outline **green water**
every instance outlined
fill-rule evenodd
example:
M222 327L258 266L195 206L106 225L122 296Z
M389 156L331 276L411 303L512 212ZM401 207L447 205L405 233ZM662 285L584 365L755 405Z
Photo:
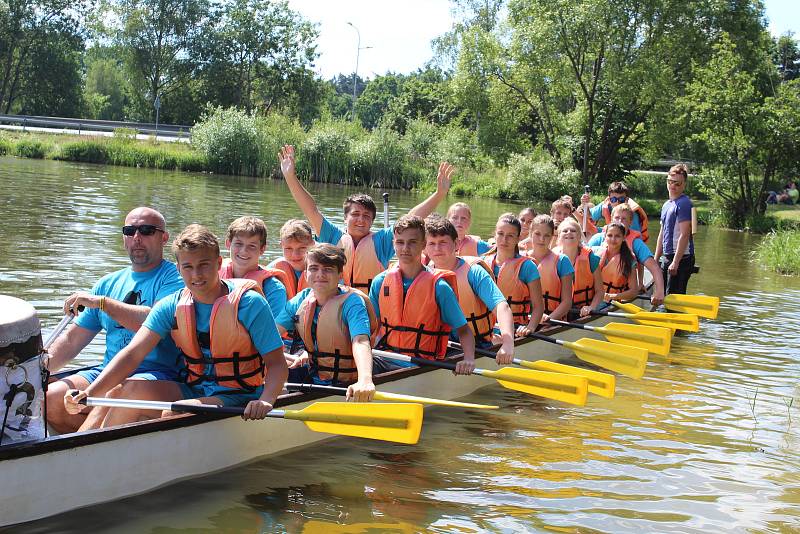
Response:
M185 482L139 497L73 512L26 526L26 532L326 532L513 532L536 531L601 532L797 532L800 528L800 279L772 275L747 259L760 237L702 227L696 239L701 273L691 279L690 290L722 297L719 320L704 322L700 333L675 337L669 358L652 357L644 380L619 378L615 400L592 397L584 409L535 399L497 388L484 388L467 400L501 405L502 409L492 413L437 409L427 411L421 444L411 447L344 438L209 477ZM8 158L0 158L0 292L32 301L47 327L61 319L60 303L71 291L88 288L103 274L128 265L119 230L126 212L138 205L151 205L164 213L173 234L190 222L201 222L221 236L229 221L245 213L262 216L270 229L268 260L278 255L275 236L282 222L301 215L282 183ZM469 200L474 212L474 231L486 236L499 212L519 209L518 205ZM346 187L311 187L325 214L339 222ZM392 191L392 220L421 199L411 194ZM102 354L102 339L96 340L78 363L92 363ZM80 481L56 481L68 491L80 491Z

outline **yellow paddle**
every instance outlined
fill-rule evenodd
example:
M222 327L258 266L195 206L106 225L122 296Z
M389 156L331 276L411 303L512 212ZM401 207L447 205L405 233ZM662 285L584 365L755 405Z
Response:
M473 409L498 409L500 406L451 401L440 399L415 396L410 395L376 391L374 396L374 400L395 402L418 403L432 405ZM325 392L337 395L345 395L348 388L323 385L299 383L285 383L286 388L292 391L316 391Z
M623 323L609 323L604 326L593 326L550 319L549 322L556 325L571 327L599 333L611 342L643 348L658 355L665 356L669 354L671 344L672 332L669 328Z
M309 429L320 432L411 444L417 444L423 420L423 408L421 404L347 403L317 402L301 410L272 410L266 417L291 419L303 421ZM211 405L110 398L89 397L80 401L90 406L103 406L192 413L242 415L244 408Z
M543 371L552 372L582 376L587 378L587 384L588 392L594 394L607 398L613 398L615 393L615 376L610 374L588 369L558 363L545 360L530 361L514 358L512 363L526 368ZM491 350L478 348L476 346L475 351L476 354L492 358L496 358L496 353ZM453 342L448 342L449 346L458 350L462 350L460 344Z
M692 314L653 312L648 312L643 310L637 306L629 303L620 303L614 302L615 306L625 311L621 312L591 311L591 315L600 315L630 319L639 324L651 326L659 326L672 329L693 332L699 332L699 321L697 315Z
M720 302L720 297L701 295L667 294L664 300L664 306L671 311L694 314L704 318L713 319L717 318ZM640 295L636 298L643 298L650 299L649 295Z
M495 379L504 387L518 391L581 406L585 406L588 390L588 380L584 377L549 372L508 368L503 368L497 371L475 368L473 374ZM449 362L414 357L373 349L373 354L392 360L408 362L421 366L431 366L455 371L456 364Z
M561 345L572 350L578 358L603 368L607 369L638 379L644 375L648 356L648 351L642 348L625 345L587 338L583 338L575 342L571 342L557 339L537 333L531 333L532 337L548 342Z

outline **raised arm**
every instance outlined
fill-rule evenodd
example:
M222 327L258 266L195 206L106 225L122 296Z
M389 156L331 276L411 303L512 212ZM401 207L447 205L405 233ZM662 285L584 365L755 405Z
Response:
M300 182L296 174L295 163L295 148L291 145L284 145L280 151L278 157L282 173L292 195L295 201L314 230L316 234L320 233L322 227L323 217L310 193L306 190Z
M410 210L408 214L418 216L424 219L434 211L439 203L447 196L450 188L452 175L455 169L452 165L446 162L441 162L437 174L437 187L436 191L421 203Z

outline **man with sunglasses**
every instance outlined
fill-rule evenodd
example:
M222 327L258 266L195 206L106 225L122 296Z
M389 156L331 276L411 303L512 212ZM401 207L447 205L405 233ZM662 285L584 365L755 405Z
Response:
M688 167L684 164L678 164L671 167L666 178L669 199L663 204L661 212L661 226L657 242L655 257L661 264L667 294L685 294L689 278L694 271L695 264L694 245L692 235L692 202L684 193L688 177Z
M83 370L49 385L48 393L48 422L53 429L61 433L96 427L102 421L107 409L101 408L86 409L77 415L68 414L64 408L63 397L68 389L86 389L98 376L115 355L129 343L156 301L181 289L183 282L174 264L163 259L163 248L169 238L164 217L158 211L145 207L138 207L127 214L122 230L123 244L130 258L130 266L102 277L89 292L79 291L69 296L64 303L64 313L78 313L75 322L49 349L48 369L51 373L57 371L78 355L98 333L105 330L106 346L103 362L91 369ZM178 380L177 364L179 352L168 335L146 358L129 380Z
M637 231L641 234L641 238L646 244L649 240L648 225L648 219L645 210L628 195L628 189L624 182L615 181L608 188L608 196L599 204L593 207L588 211L592 222L597 222L602 218L605 220L604 224L609 224L612 220L612 212L614 208L622 204L628 204L634 212L633 221L629 229ZM581 198L581 203L586 204L590 202L590 196L586 192Z

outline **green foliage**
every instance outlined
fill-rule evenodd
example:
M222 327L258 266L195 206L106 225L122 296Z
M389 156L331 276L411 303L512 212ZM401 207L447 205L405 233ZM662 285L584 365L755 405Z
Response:
M259 164L261 157L261 141L262 137L259 131L256 118L239 109L233 108L225 109L219 108L209 108L204 119L192 128L192 144L205 156L214 172L236 175L255 175L259 169Z
M35 159L42 159L46 157L51 148L52 147L48 144L36 139L21 139L15 143L15 153L17 156Z
M577 171L571 170L562 171L550 161L539 161L530 156L522 155L516 155L511 158L508 168L508 179L505 186L506 198L527 201L541 200L552 201L566 194L577 191L580 187L579 181L580 175Z
M87 105L89 117L95 119L119 121L125 119L126 91L127 83L122 66L115 59L101 57L88 63L84 91L84 96Z
M305 142L306 134L302 127L297 120L278 113L272 113L257 119L256 124L260 137L259 147L260 147L258 175L264 176L281 177L277 157L281 147L287 144L299 147Z
M121 142L133 142L137 140L137 130L132 128L116 128L113 132L113 138Z
M12 154L14 151L14 146L12 142L8 139L3 136L0 136L0 156Z
M796 229L790 230L771 231L759 244L754 252L754 256L760 264L771 270L788 275L800 276L800 230Z
M361 183L370 187L412 188L416 183L404 176L409 154L405 146L401 141L397 133L387 128L379 128L366 137L354 143L352 150L355 172Z
M83 141L69 142L61 146L56 159L68 161L84 162L89 163L105 164L109 162L109 152L107 143L97 140L81 140Z
M300 175L312 178L316 181L342 183L352 183L355 175L351 150L355 141L365 135L360 127L350 122L342 120L333 120L328 122L320 123L314 125L300 148L303 158L297 162L297 168Z

